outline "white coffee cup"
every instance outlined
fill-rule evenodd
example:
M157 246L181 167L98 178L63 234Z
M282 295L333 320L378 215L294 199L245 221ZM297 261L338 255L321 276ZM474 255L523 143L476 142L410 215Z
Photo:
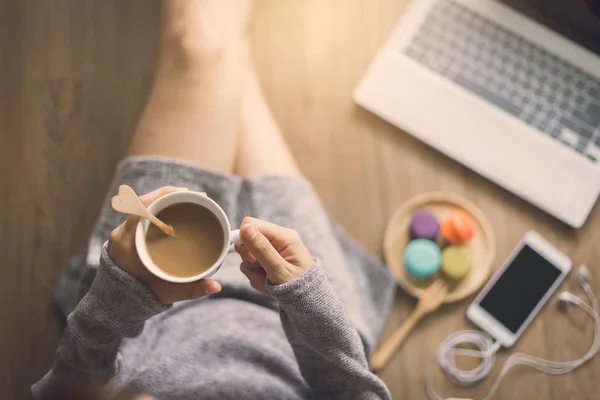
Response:
M156 276L166 281L177 283L186 283L208 278L218 271L226 256L229 252L233 251L233 244L239 243L239 230L232 230L227 216L221 207L204 193L189 191L180 191L178 192L173 192L161 197L155 201L148 207L148 211L155 215L164 209L172 205L182 203L191 203L199 205L212 212L218 219L221 224L223 233L223 243L220 255L216 262L208 269L196 275L188 277L178 277L168 274L155 264L148 253L146 243L146 235L150 222L143 218L139 221L136 229L135 240L137 252L142 262L147 269Z

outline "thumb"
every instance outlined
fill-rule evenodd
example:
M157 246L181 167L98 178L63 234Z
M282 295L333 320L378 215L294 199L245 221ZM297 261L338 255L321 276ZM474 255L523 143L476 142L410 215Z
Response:
M207 295L213 294L221 291L221 285L216 281L209 279L203 279L198 281L187 283L172 283L160 280L154 281L150 286L150 288L159 300L164 304L172 304L181 301L199 299Z
M285 261L269 241L256 227L251 224L244 224L240 230L240 236L246 248L257 260L267 273L268 275L274 273L282 267Z

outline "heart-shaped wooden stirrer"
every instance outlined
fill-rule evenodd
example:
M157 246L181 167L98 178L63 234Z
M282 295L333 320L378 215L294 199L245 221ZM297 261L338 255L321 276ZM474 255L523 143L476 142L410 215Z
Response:
M147 219L159 228L166 234L174 237L176 236L173 228L160 220L154 215L148 211L132 188L126 185L121 185L119 188L118 194L111 199L112 208L123 213L137 215Z

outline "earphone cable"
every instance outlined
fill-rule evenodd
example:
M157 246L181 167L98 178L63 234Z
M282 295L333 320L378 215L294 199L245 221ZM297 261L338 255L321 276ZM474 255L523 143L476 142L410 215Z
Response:
M454 384L465 387L473 385L486 377L492 370L495 360L495 354L501 346L498 342L494 342L493 338L485 332L469 330L457 332L449 336L439 347L437 353L437 360L440 367ZM600 317L598 313L598 302L588 283L583 281L581 286L589 299L591 306L575 296L569 295L569 301L583 309L594 321L594 338L591 346L584 356L576 360L563 362L545 360L537 357L521 353L515 353L508 358L488 394L484 400L490 400L497 390L503 378L514 365L526 365L545 373L553 375L561 375L571 372L595 356L600 349ZM481 362L477 367L471 370L462 370L456 366L455 359L456 355L480 358ZM426 385L426 390L430 400L445 400L435 392L433 376L433 362L427 368ZM473 350L456 347L462 344L470 344L474 346L479 350Z

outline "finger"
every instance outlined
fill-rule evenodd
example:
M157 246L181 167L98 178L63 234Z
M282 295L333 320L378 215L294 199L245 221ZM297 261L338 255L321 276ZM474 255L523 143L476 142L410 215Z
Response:
M113 229L109 235L109 245L112 243L117 242L122 236L122 232L124 228L125 224L125 222L124 222L118 226L114 229Z
M204 279L199 281L199 284L204 287L205 292L207 295L219 293L222 289L222 287L219 282L216 281L211 279Z
M159 300L166 304L181 301L199 299L207 295L208 295L220 292L222 288L218 282L208 279L183 284L162 282L164 285L160 290L164 297Z
M269 294L266 287L266 281L267 275L263 268L256 268L249 266L247 262L243 262L240 266L241 271L248 279L252 287L258 291L266 295L270 295Z
M255 257L249 251L243 243L236 243L234 247L235 249L240 255L244 260L252 264L257 264L257 261Z
M177 288L183 296L182 300L189 300L198 299L203 297L207 295L214 294L220 292L222 288L220 284L213 280L201 280L181 285L183 286L179 288ZM180 285L182 284L175 284Z
M107 250L110 257L114 260L114 246L119 243L122 242L122 239L125 222L120 225L114 229L113 229L109 235L108 245Z
M287 245L296 243L301 241L296 231L259 219L247 217L242 220L242 226L246 224L251 224L261 232L271 243L278 251L282 251Z
M189 190L189 189L181 187L168 186L164 186L154 191L141 196L140 195L140 199L143 205L147 207L151 204L156 200L161 197L172 192L185 191Z
M157 400L156 398L150 395L144 394L139 394L141 395L137 395L132 399L135 400Z
M140 217L136 215L130 215L126 220L123 225L122 234L125 235L133 235L135 232L138 223L140 219Z
M252 224L244 224L240 230L240 235L242 242L251 254L255 257L262 267L266 270L267 274L277 273L284 265L285 261L273 246L269 240Z
M130 255L131 252L135 252L135 245L133 237L136 231L130 232L127 229L127 221L125 221L111 232L109 236L108 244L108 248L109 254L113 254L113 248L118 248L120 252L125 254Z

